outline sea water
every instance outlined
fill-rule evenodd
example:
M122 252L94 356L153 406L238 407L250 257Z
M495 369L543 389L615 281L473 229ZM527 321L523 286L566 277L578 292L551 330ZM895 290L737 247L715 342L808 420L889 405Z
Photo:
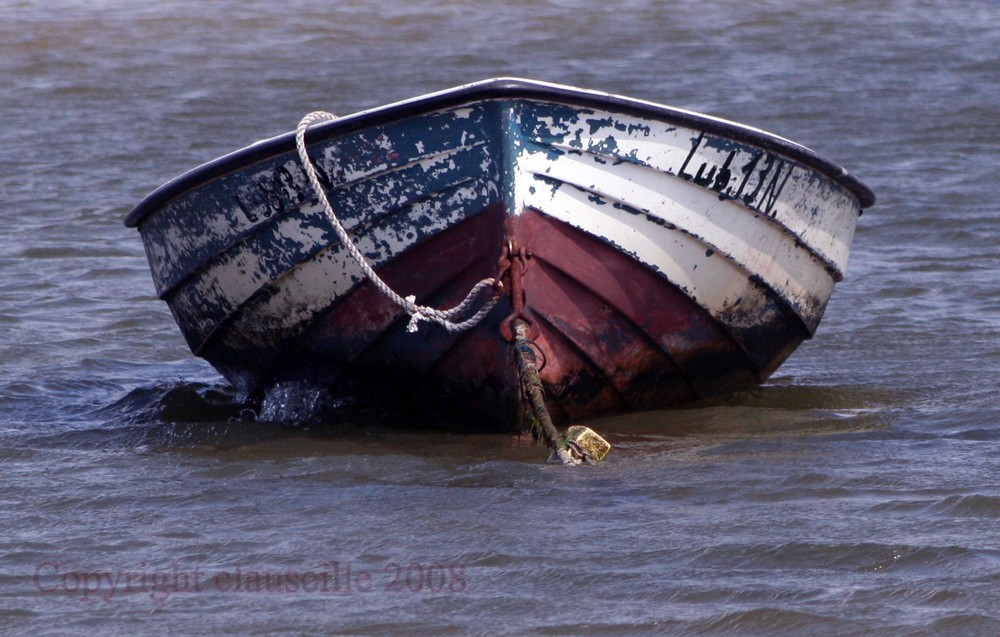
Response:
M0 617L0 633L308 633L430 635L510 634L997 634L1000 630L1000 345L1000 219L997 184L1000 161L1000 5L985 0L860 2L844 0L692 3L560 0L349 2L0 0ZM191 355L163 302L156 300L139 236L120 222L133 204L163 181L221 154L293 128L302 115L317 108L343 114L497 75L520 76L633 96L736 120L793 139L842 164L871 185L880 200L861 217L850 265L817 332L761 390L691 407L594 422L615 447L601 465L572 469L546 464L546 453L526 439L408 432L397 423L362 426L309 419L316 396L289 387L276 392L260 412L249 411L213 369Z

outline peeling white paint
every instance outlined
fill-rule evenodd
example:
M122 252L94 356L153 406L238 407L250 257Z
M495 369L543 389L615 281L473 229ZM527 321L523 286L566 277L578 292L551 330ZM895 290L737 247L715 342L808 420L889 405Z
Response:
M703 291L716 285L715 276L743 279L756 275L795 308L807 324L817 323L816 308L831 295L834 281L824 264L801 247L797 237L769 218L755 214L733 200L720 200L714 193L682 179L638 165L624 163L612 166L591 156L565 155L553 160L542 153L525 153L518 165L525 172L518 191L523 197L523 204L560 219L598 237L611 238L620 247L653 268L665 272L674 283L690 290L714 314L719 314L732 300L729 295L707 294ZM685 253L685 261L678 267L676 255L665 249L678 234L699 246ZM727 259L740 266L744 272L723 274L710 266ZM563 182L557 186L531 179L537 173ZM701 256L709 249L716 253L707 266ZM646 215L627 212L614 204L623 204ZM597 202L589 193L580 193L574 185L601 197Z
M525 100L454 108L399 123L399 138L380 129L346 134L311 148L326 179L333 181L332 196L346 207L336 212L374 268L387 264L425 238L460 223L471 201L479 205L504 201L511 216L533 208L606 241L668 279L724 324L748 328L776 303L769 289L814 329L833 288L837 271L845 270L858 211L857 199L833 181L788 158L767 155L751 146L649 118L587 108L573 114L568 106ZM361 281L361 271L334 239L326 213L317 205L297 160L289 153L222 177L167 204L144 225L144 241L159 292L171 291L170 306L193 346L224 325L225 346L246 351L279 343L306 328L312 320ZM445 189L436 194L419 189L424 176ZM496 123L503 134L501 141L484 138ZM272 251L281 249L303 256L293 262ZM486 115L504 119L482 128Z

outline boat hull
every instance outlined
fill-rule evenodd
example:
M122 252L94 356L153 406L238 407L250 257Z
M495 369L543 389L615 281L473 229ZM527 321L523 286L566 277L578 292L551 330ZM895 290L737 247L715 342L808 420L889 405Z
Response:
M408 332L409 316L367 281L335 237L331 220L311 190L288 135L258 144L197 169L154 192L126 220L141 231L156 285L193 350L248 394L283 381L306 381L458 429L496 430L520 427L520 390L507 329L515 316L527 322L541 359L547 406L557 422L611 413L679 405L701 397L748 388L765 380L818 325L834 285L843 275L858 214L874 201L870 191L843 170L786 140L724 121L632 100L524 81L490 81L351 116L310 129L306 140L334 210L378 274L396 291L433 307L452 307L480 280L499 275L506 285L500 301L478 326L457 334L424 322L416 333ZM524 305L510 297L516 275Z

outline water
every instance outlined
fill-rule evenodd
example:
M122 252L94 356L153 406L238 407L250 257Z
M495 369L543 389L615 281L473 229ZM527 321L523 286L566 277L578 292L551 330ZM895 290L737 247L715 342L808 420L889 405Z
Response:
M984 1L692 3L626 2L345 2L0 0L0 471L0 632L129 634L168 627L181 634L235 633L448 634L995 634L1000 631L999 441L1000 223L996 194L1000 133L1000 4ZM862 216L846 281L838 287L819 331L762 390L688 409L598 423L616 448L601 466L572 470L544 463L544 453L523 439L405 433L387 426L258 423L208 366L190 356L165 306L156 301L138 235L119 223L132 204L167 178L254 140L290 130L304 113L318 108L345 113L479 79L511 74L616 92L728 117L792 138L847 166L876 189L880 203ZM268 407L276 416L310 414L309 393L274 394Z

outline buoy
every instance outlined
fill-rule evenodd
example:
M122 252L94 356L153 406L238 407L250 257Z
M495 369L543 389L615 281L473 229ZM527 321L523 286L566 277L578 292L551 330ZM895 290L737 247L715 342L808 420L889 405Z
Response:
M611 445L599 435L588 427L580 425L575 425L568 428L566 434L566 442L572 454L584 462L596 463L601 461L611 449Z

